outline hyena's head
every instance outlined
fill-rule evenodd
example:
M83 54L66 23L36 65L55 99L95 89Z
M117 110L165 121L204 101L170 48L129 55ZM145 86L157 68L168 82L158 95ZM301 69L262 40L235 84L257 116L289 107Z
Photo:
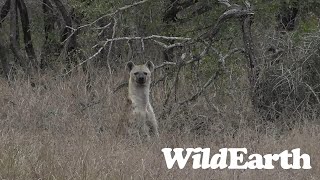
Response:
M154 64L150 61L142 65L136 65L132 62L131 61L127 63L126 67L129 72L130 76L129 82L130 80L132 84L133 83L134 83L140 86L142 86L149 85L151 81L151 73L153 72L154 68Z

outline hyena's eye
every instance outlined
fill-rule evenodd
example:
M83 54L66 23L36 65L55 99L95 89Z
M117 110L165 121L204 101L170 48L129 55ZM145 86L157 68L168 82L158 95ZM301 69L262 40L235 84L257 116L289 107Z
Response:
M138 72L135 72L134 75L138 75Z
M148 73L144 72L143 71L144 75L148 75L146 74Z

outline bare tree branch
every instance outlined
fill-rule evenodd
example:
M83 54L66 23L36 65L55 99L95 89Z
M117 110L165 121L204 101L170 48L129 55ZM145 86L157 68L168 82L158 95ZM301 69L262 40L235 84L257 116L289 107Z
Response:
M219 66L217 71L213 73L213 74L207 81L199 91L193 95L188 99L185 100L178 103L179 105L183 105L196 100L198 97L202 95L207 88L208 87L221 75L223 74L225 67L224 68L225 59L229 57L235 53L240 51L241 52L245 51L242 49L236 48L231 50L224 56L216 50L215 51L219 56L220 57L218 61L218 66Z
M163 67L169 65L176 65L176 63L172 62L163 62L162 64L157 66L154 68L155 70Z
M111 17L122 11L124 11L130 8L140 5L149 1L150 0L141 0L143 1L136 2L132 4L124 6L119 8L113 12L106 14L100 17L94 21L90 23L79 27L78 29L85 28L83 27L91 26L96 23L100 20L106 17Z
M60 41L63 46L63 48L61 51L59 58L64 56L64 55L74 51L73 50L76 48L77 40L77 33L74 32L76 31L72 31L72 22L71 13L68 13L65 7L61 1L62 0L53 0L63 18L65 25L64 29L63 30L63 34L61 35L61 39ZM67 69L70 69L71 67L71 63L72 59L68 58L64 59L67 61Z
M184 9L185 9L199 2L199 0L188 0L181 2L180 2L177 0L171 0L172 3L171 3L170 7L166 10L164 15L163 17L163 21L167 23L170 22L176 22L178 18L177 19L177 14Z
M109 39L105 41L102 41L98 44L92 47L95 48L101 46L96 53L91 56L85 60L78 64L73 68L64 74L65 75L66 75L72 72L73 70L94 58L101 53L104 48L106 47L109 42L117 41L128 40L143 40L160 39L171 39L187 41L192 39L191 38L179 37L172 37L156 35L150 35L152 36L142 37L121 37Z
M64 74L61 76L65 76L67 75L77 68L77 67L81 66L85 63L91 60L92 59L93 59L102 52L102 51L106 45L108 43L105 43L104 46L100 47L98 51L93 55L91 56L87 59L78 64L72 68Z
M204 35L205 38L209 38L210 39L214 38L219 31L223 22L224 22L228 19L236 17L237 18L244 17L242 16L252 15L254 14L252 10L247 7L245 8L236 4L230 5L229 3L228 1L224 0L223 0L219 2L225 4L229 4L228 6L229 10L225 11L218 19L215 25L209 32Z
M114 41L110 41L109 46L107 57L107 65L109 72L109 74L112 74L112 70L110 64L111 53L113 42ZM114 22L112 35L112 39L115 38L116 31L117 25L117 20L114 16Z
M74 30L72 33L72 19L69 15L66 9L63 4L60 0L53 0L53 1L57 7L65 23L65 28L63 31L62 37L61 38L61 42L63 43L67 42L68 39L69 41L66 46L67 46L67 52L71 51L74 47L72 46L75 46L75 36Z
M175 44L166 45L165 43L155 40L153 40L154 42L162 47L167 50L177 47L182 47L185 45L182 43L173 43Z
M101 41L101 43L109 42L114 41L131 40L144 40L157 39L174 40L178 40L187 41L191 40L191 38L181 37L172 37L168 36L154 35L149 35L151 36L141 37L120 37L116 38L108 39L105 41Z
M99 21L107 17L113 17L117 14L128 9L145 3L149 1L150 0L141 0L143 1L136 2L132 4L121 7L110 13L104 15L98 18L90 23L80 26L78 28L74 29L71 30L73 30L71 34L66 39L66 40L70 38L73 34L82 29L88 27L92 26L98 22ZM107 28L110 24L105 25L107 26L102 27L98 28L102 31Z

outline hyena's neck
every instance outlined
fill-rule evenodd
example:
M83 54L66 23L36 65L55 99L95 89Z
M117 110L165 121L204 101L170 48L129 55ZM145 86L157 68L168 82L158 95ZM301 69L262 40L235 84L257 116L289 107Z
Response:
M130 81L129 83L129 98L131 101L133 106L138 109L141 110L146 110L149 103L149 99L150 89L149 91L150 85L141 86L131 85Z

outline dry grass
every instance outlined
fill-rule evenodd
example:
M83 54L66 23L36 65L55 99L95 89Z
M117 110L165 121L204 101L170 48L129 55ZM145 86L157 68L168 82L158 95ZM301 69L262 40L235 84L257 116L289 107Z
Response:
M122 91L116 94L112 93L113 88L122 81L109 78L105 75L98 75L93 86L94 97L87 92L85 86L85 77L80 73L64 79L48 75L37 78L34 88L25 80L17 80L9 84L1 79L0 87L0 179L7 179L287 179L320 179L320 143L320 126L315 123L315 119L299 117L299 122L291 131L281 131L275 123L263 124L259 120L253 121L254 117L250 112L248 106L244 106L245 101L230 102L233 106L224 106L220 109L223 113L219 115L213 114L206 100L201 99L189 109L177 110L176 114L164 116L160 121L161 138L157 141L141 144L122 138L116 138L114 134L124 97ZM246 147L250 153L279 153L287 149L300 148L311 156L312 170L283 170L279 168L272 170L192 170L190 166L182 170L177 169L167 170L161 149L166 147L211 147L213 152L225 147ZM164 90L156 86L153 90L153 98L157 116L161 111L161 102L164 98ZM105 130L99 133L100 126Z

